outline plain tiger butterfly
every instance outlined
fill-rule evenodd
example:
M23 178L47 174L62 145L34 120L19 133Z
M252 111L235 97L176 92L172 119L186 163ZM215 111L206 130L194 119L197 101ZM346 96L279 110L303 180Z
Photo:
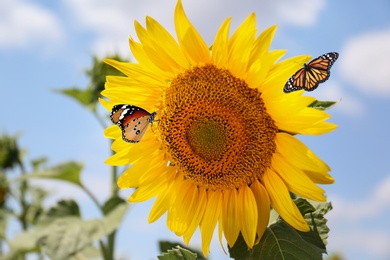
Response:
M150 113L143 109L139 107L126 104L121 104L113 106L110 118L113 123L118 125L122 131L122 137L124 141L131 143L137 143L141 140L147 129L150 123L152 124L156 115L156 112Z
M307 64L304 64L304 67L300 69L291 77L288 80L284 87L284 92L287 93L303 89L307 91L312 91L316 89L320 83L324 82L329 79L330 73L330 69L334 63L338 58L339 54L336 52L331 52L320 56L318 58L314 59Z

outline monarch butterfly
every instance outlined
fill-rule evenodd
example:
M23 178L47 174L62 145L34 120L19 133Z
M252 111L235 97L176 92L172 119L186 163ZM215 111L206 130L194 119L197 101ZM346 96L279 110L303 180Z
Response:
M149 124L153 123L154 119L156 115L156 112L150 113L143 109L139 107L126 104L120 104L114 106L111 113L110 118L113 123L118 125L122 131L122 137L124 141L131 143L138 143L142 138L148 128Z
M314 59L307 64L304 64L304 67L300 69L291 77L288 80L284 87L284 92L287 93L303 89L307 91L312 91L316 89L320 83L325 82L329 78L330 74L330 69L339 56L338 52L330 52L318 57L319 58Z

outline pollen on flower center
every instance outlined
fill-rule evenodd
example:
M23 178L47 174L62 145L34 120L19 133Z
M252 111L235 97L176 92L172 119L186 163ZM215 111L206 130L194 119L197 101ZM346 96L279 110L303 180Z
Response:
M229 146L228 143L228 138L227 134L229 130L225 128L224 120L216 118L207 118L200 118L191 125L189 127L187 133L188 144L192 148L194 152L208 161L219 160L221 156L226 152Z
M171 85L166 91L160 116L159 126L161 133L163 144L172 163L178 167L187 178L191 179L199 186L214 190L222 189L237 188L244 184L250 185L254 180L259 179L270 165L272 156L276 149L275 140L277 129L272 119L266 111L261 95L256 89L249 88L246 82L235 77L227 70L217 68L213 65L207 65L202 67L196 67L179 75L171 81Z

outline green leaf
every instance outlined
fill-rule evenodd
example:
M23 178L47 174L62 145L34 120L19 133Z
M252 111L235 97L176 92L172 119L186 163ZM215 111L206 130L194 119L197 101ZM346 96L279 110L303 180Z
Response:
M73 87L74 88L70 88L59 90L55 90L56 92L61 93L69 97L70 97L78 102L82 105L88 108L92 108L94 107L94 103L92 103L93 95L93 94L92 90L88 89L85 89L85 90Z
M327 237L328 239L330 229L327 225L327 219L323 216L326 214L331 210L332 210L332 206L331 202L321 202L323 203L315 202L311 202L315 205L315 210L312 212L305 214L304 217L306 221L309 225L311 229L318 233L321 238L324 245L326 246L327 244Z
M294 202L298 208L300 212L304 217L305 215L306 214L311 213L315 211L315 209L313 205L309 203L306 199L300 198L298 198L294 200Z
M309 203L306 199L299 198L294 200L301 213L312 230L308 232L301 232L296 230L289 225L274 212L272 224L267 228L259 243L251 250L247 251L247 246L241 234L237 240L236 244L231 248L229 248L232 257L236 259L283 259L287 260L310 259L322 259L322 255L326 252L326 247L329 229L326 224L328 220L323 216L333 208L329 202L324 203L312 202L313 204Z
M35 159L31 161L31 164L34 170L35 171L36 171L45 164L48 160L46 157L42 157Z
M314 102L309 105L309 107L310 107L320 110L326 110L330 108L339 102L337 101L323 101L315 100Z
M73 200L60 200L56 205L50 208L44 214L43 213L39 219L39 224L48 223L58 218L65 217L80 217L80 212L78 204Z
M54 179L69 182L75 184L79 186L82 186L80 179L80 175L83 167L82 164L74 162L66 162L68 163L63 163L53 167L47 169L34 172L32 174L28 174L23 176L19 178L21 180L33 178L41 178Z
M173 248L179 247L182 248L186 249L197 254L198 255L197 259L202 260L207 260L205 259L207 258L203 257L203 253L200 251L189 247L184 245L184 244L176 242L176 243L164 240L160 240L162 241L159 241L160 252L165 252Z
M0 209L0 240L5 240L6 236L6 230L8 221L7 220L8 216L8 212L5 209L1 208Z
M232 248L229 248L230 256L235 259L273 259L296 260L316 260L322 259L322 254L327 252L326 251L318 234L312 231L306 232L301 232L294 229L284 221L281 220L267 228L259 243L251 250L247 250L247 246L241 234Z
M163 260L194 260L198 259L197 256L197 254L190 251L190 250L183 248L179 246L176 246L176 248L170 249L167 250L167 252L163 252L159 257L158 255L158 259Z
M24 167L23 166L21 158L22 154L22 153L18 145L18 137L16 136L10 136L6 134L4 134L0 136L0 171L3 170L12 169L16 166Z
M102 208L104 215L107 215L109 213L119 205L122 204L127 204L126 200L123 199L117 196L113 196L115 197L112 197L108 200L105 203Z
M120 204L119 204L104 217L103 220L104 229L101 231L103 235L109 234L113 232L120 224L128 209L129 205L126 203L122 203Z
M83 89L76 87L68 88L60 90L55 90L58 92L68 96L74 99L82 105L87 108L93 111L96 111L96 105L100 96L101 98L101 93L104 89L105 84L106 80L106 76L110 75L121 76L125 76L125 75L113 67L104 63L103 60L95 56L94 55L91 68L85 70L85 72L88 77L90 81L87 87ZM107 56L106 59L113 59L119 61L126 61L118 55Z

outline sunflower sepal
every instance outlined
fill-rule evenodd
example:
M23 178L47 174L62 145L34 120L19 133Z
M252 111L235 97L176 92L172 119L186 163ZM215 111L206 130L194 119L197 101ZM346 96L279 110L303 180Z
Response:
M164 252L159 256L158 257L159 260L171 260L175 259L192 260L196 260L197 258L197 254L190 251L184 248L181 248L180 246L176 246L178 247L168 250L166 251L168 252Z
M340 102L342 101L325 101L315 100L315 101L311 103L308 107L314 108L323 111L329 109L334 106Z
M203 256L201 252L195 249L186 246L180 243L176 243L168 241L162 240L163 241L159 241L159 246L162 253L158 257L159 260L207 260Z

